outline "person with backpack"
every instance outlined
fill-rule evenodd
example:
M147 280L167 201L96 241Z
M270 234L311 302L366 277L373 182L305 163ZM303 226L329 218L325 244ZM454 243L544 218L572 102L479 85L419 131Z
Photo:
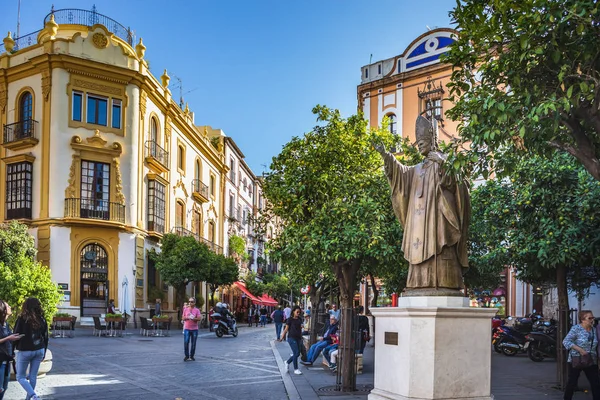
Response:
M27 393L27 400L40 400L35 391L37 376L41 363L45 357L48 344L48 328L40 302L37 298L31 297L26 299L23 304L21 313L17 319L14 331L21 335L17 343L16 349L19 351L17 356L16 369L16 378L19 383ZM27 374L28 367L30 372Z
M12 361L14 361L14 351L12 342L18 340L20 336L17 334L13 334L7 320L12 313L11 307L7 303L0 299L0 400L2 400L6 391L7 390L10 376L10 366Z

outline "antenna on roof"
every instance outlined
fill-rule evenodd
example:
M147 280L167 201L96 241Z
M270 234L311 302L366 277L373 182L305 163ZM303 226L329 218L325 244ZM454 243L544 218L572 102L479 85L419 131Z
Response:
M431 29L427 24L426 27L429 32Z
M190 93L198 89L199 88L195 88L190 90L186 92L183 91L183 88L182 79L174 75L173 74L173 78L177 79L178 84L174 87L179 89L179 105L182 110L184 109L184 100L183 95L186 94Z
M372 56L373 56L371 52L370 57L369 64L371 64L372 60Z

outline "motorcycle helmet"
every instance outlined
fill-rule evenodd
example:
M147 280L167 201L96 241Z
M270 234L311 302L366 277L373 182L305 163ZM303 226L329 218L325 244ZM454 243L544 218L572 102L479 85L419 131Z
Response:
M223 304L220 302L219 301L216 305L216 307L220 307L219 308L223 307Z

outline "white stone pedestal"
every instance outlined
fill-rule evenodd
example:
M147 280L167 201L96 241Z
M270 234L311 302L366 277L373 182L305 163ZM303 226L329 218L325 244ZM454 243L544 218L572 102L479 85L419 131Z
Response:
M438 399L491 400L491 320L497 309L470 308L468 298L460 297L405 297L399 299L399 307L369 308L375 319L375 333L374 388L368 397L369 400L431 400Z

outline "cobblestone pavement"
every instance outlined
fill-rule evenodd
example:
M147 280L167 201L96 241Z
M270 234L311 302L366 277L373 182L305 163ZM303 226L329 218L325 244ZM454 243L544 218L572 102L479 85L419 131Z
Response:
M335 384L335 376L315 366L310 368L302 367L303 375L286 374L282 359L289 357L289 346L285 343L274 342L274 327L269 325L265 328L241 328L238 338L229 337L217 338L212 332L200 331L195 362L183 362L183 336L180 331L173 331L171 337L145 338L134 332L124 338L92 337L91 329L77 328L77 338L51 339L50 347L53 352L53 367L51 373L39 380L37 390L44 400L69 399L105 399L110 400L151 399L278 400L367 400L367 394L352 394L340 396L326 396L318 390ZM556 389L556 363L550 359L536 364L523 355L508 357L492 352L492 391L495 400L562 400L562 392ZM369 344L365 352L363 373L357 377L357 385L373 384L373 349ZM26 395L17 382L11 381L4 400L22 400ZM582 377L579 383L583 391L575 393L574 400L592 399L586 378Z
M136 331L124 338L93 337L91 329L77 328L76 337L51 339L49 347L53 353L53 368L47 376L38 380L36 391L44 400L63 399L183 399L197 399L235 400L239 399L280 400L288 399L281 375L269 341L274 339L274 329L269 328L241 328L238 338L227 336L220 338L207 331L201 331L197 343L196 362L183 362L183 336L181 330L173 331L171 337L142 337ZM25 399L25 392L17 382L11 381L4 400Z

